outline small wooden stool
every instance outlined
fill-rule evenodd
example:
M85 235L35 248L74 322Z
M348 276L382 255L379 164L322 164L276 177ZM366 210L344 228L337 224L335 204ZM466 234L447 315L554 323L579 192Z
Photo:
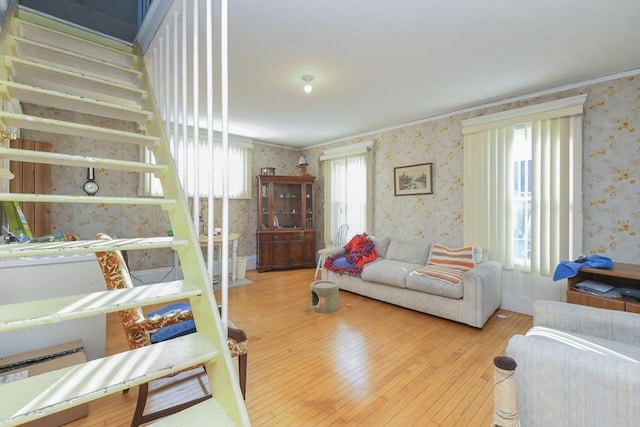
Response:
M329 281L315 281L311 283L310 291L311 289L311 296L310 307L314 312L325 313L334 312L338 310L339 304L339 290L336 283Z

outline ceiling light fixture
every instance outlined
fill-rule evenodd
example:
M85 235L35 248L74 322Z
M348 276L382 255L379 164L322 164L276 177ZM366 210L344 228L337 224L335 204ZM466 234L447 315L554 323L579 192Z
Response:
M302 78L302 79L305 83L304 88L305 93L311 93L313 89L312 84L311 86L311 81L313 81L314 76L306 74Z

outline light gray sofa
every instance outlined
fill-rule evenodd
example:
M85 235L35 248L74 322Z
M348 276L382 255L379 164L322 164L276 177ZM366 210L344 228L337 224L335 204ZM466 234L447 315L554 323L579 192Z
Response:
M474 254L477 265L465 274L461 285L454 286L435 279L410 273L426 265L431 245L425 242L405 242L383 238L377 238L374 243L379 257L375 261L365 264L360 277L339 273L323 268L323 279L335 282L341 289L410 309L467 324L481 329L486 321L500 307L502 294L501 279L502 265L494 261L482 260L481 250ZM330 250L327 256L343 255L345 251L343 247Z
M640 327L640 314L591 307L554 301L539 301L534 302L533 328L526 336L516 335L509 340L506 354L516 362L515 375L515 389L518 417L522 426L579 426L583 427L608 426L638 426L640 418ZM553 330L563 332L558 337L547 330ZM577 337L571 340L565 333ZM536 330L548 331L543 334L537 333ZM576 342L583 348L574 348Z

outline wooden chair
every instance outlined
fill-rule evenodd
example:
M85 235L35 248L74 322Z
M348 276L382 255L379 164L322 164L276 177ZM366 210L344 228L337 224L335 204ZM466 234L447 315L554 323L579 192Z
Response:
M318 259L317 266L314 277L314 280L317 280L318 274L322 271L324 262L326 258L326 255L330 249L342 247L347 243L347 238L349 231L349 225L343 223L337 230L335 234L333 239L332 246L323 248L318 251Z
M195 324L189 303L177 303L158 309L145 316L141 307L118 311L120 316L129 347L133 349L185 335L196 331ZM108 252L97 252L96 256L108 288L112 290L133 287L130 274L125 259L120 251L110 251ZM144 414L150 384L146 383L139 386L138 399L131 426L137 426L166 416L180 411L212 397L207 395L164 409L148 414ZM238 357L239 375L239 382L243 398L246 394L246 378L248 339L244 331L235 327L229 322L228 331L228 343L231 357ZM100 232L95 239L110 240L109 236Z

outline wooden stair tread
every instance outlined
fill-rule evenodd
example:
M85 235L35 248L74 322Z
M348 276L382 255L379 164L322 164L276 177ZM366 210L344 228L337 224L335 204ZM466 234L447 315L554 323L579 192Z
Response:
M134 106L147 96L146 91L129 85L121 84L98 78L84 75L80 73L69 71L8 55L4 55L5 65L9 67L14 80L20 83L26 84L51 90L55 90L79 96L83 96L107 102L115 102L119 99L127 102L126 106Z
M75 203L98 204L123 205L156 206L160 206L167 210L177 205L177 200L173 199L165 199L154 197L112 197L90 196L57 195L45 194L11 193L0 193L0 200L7 201L47 203Z
M17 36L11 35L9 38L10 43L14 45L17 55L24 59L29 59L35 62L71 71L79 70L80 73L102 79L131 86L137 86L140 81L141 75L139 71L129 68L123 67L96 59L80 55L70 51Z
M150 426L159 427L174 427L190 425L195 426L213 426L217 427L232 426L237 426L214 397L175 414L171 415L149 424Z
M0 311L0 329L7 331L78 319L138 307L168 302L202 295L202 291L194 285L182 280L139 286L131 288L112 290L68 296L3 305Z
M0 111L0 122L9 127L25 129L91 138L101 139L115 142L135 144L143 145L153 147L158 145L158 138L151 136L130 132L82 124L60 120L20 114L11 113Z
M47 107L51 107L74 111L81 111L88 114L122 120L132 121L140 124L152 120L152 113L135 107L127 107L115 104L45 89L33 86L20 84L16 82L0 81L0 92L4 93L6 100L14 98L24 102Z
M0 258L10 258L44 256L57 256L71 254L83 254L117 250L121 251L128 250L143 250L163 248L172 248L176 250L180 250L189 245L189 241L172 237L151 237L149 238L117 239L109 240L92 240L64 241L44 243L17 243L0 245Z
M0 425L22 423L103 397L123 390L203 363L212 361L218 357L218 352L208 340L198 333L193 333L182 337L110 356L16 381L0 385L0 396L11 396L10 400L5 398L0 406Z
M25 38L79 53L83 55L109 62L124 67L133 68L137 63L137 57L131 53L126 52L88 40L41 25L21 19L16 19L16 32Z
M133 46L129 43L116 39L78 25L73 24L50 15L46 15L40 12L34 11L20 4L18 12L18 18L27 22L36 24L46 28L54 30L76 37L121 51L126 53L133 54Z
M158 175L166 173L168 169L167 165L155 164L150 164L139 162L111 159L100 158L66 154L29 150L8 148L0 147L0 158L17 161L80 167L92 167L104 169L132 172L150 173Z

